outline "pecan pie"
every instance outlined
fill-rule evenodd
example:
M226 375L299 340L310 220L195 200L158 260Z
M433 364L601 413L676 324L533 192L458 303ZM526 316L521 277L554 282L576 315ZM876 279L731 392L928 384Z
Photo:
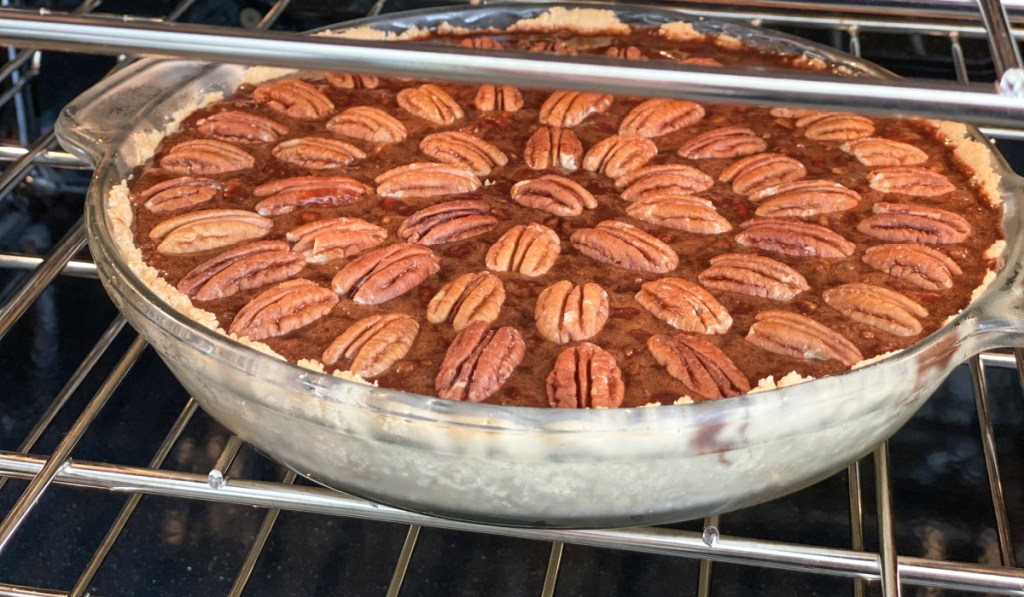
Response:
M239 87L233 95L190 114L129 181L134 239L145 263L230 335L263 344L292 362L360 376L379 385L446 399L533 406L602 408L729 398L794 372L806 378L838 373L874 357L912 345L965 306L994 266L1002 213L988 180L966 163L948 124L782 108L722 105L591 93L392 79L347 73L302 73ZM623 60L667 60L686 64L824 68L804 58L765 53L676 26L654 30L522 31L434 34L425 41L469 48L594 55Z

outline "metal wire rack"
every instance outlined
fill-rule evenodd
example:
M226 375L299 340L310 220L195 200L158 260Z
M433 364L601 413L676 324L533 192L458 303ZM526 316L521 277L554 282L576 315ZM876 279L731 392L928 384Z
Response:
M118 358L117 351L125 322L119 315L111 322L15 451L0 451L0 493L12 478L28 480L19 498L0 523L0 583L5 581L4 553L17 533L31 533L33 508L58 486L115 492L129 496L71 589L0 584L0 596L86 595L145 494L253 506L267 509L228 592L231 596L243 594L282 512L293 511L407 524L404 541L393 563L387 595L400 594L423 528L441 528L538 540L550 545L540 594L555 595L567 544L700 559L695 591L700 597L712 593L713 561L850 578L856 596L879 589L884 596L897 595L908 585L1003 594L1024 594L1024 571L1016 566L991 410L986 368L1015 369L1024 382L1024 353L986 353L969 362L997 540L998 560L987 564L945 561L897 554L888 444L881 444L873 454L878 550L865 551L866 510L860 462L846 471L850 537L848 549L721 534L717 515L704 520L702 529L653 528L565 531L500 528L433 518L377 505L340 493L298 483L292 471L277 481L229 477L227 472L244 446L235 436L225 443L208 475L180 472L163 466L198 411L195 401L189 398L145 467L72 459L73 452L147 347L138 336ZM982 130L994 138L1024 140L1024 77L1017 40L1024 39L1024 27L995 0L972 2L907 1L858 5L753 0L739 3L707 2L674 6L705 15L779 27L798 24L840 34L849 52L860 55L864 33L919 34L945 40L962 89L917 80L899 85L834 81L832 86L800 86L800 79L781 80L746 74L726 81L721 73L692 69L688 92L741 101L792 102L824 107L854 107L892 113L893 106L990 125ZM37 48L128 54L146 52L314 67L326 63L388 74L405 60L392 47L313 41L282 33L237 34L232 44L207 43L226 33L192 27L169 28L195 1L184 0L161 21L87 17L100 3L87 0L68 15L0 11L0 38L27 48L11 52L0 74L7 87L0 97L0 107L14 101L21 143L0 145L0 161L10 162L0 176L0 204L38 166L85 169L78 159L57 149L52 131L31 140L24 122L23 91L40 70ZM86 244L81 221L72 226L46 258L0 253L0 269L31 271L0 307L0 342L58 276L96 278L95 266L77 256ZM514 83L536 75L539 63L555 79L582 66L562 60L509 59L495 71L478 58L444 51L421 51L418 69L427 73L459 60L467 78ZM119 359L48 455L33 453L44 434L51 432L87 379L115 357ZM603 73L602 85L664 94L668 71L633 66ZM988 40L997 81L996 89L971 84L961 40L974 38ZM265 33L287 9L290 0L276 0L257 28ZM387 0L377 0L369 14L385 10ZM1022 399L1011 394L990 397L997 401ZM595 80L581 77L579 87L596 86Z

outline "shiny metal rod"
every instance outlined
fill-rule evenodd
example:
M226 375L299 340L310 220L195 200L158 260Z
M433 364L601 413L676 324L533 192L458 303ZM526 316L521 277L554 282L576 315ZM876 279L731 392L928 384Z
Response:
M1021 79L1024 74L1021 54L1013 35L1007 13L1005 8L1000 0L976 0L987 32L993 61L999 81L1000 92L1014 95L1019 98L1024 97L1024 83Z
M37 155L33 162L34 165L74 169L91 169L91 167L83 161L67 152L51 150L45 151ZM13 162L23 157L29 150L21 145L0 144L0 161L5 162Z
M422 527L419 525L410 525L408 529L407 534L397 560L385 597L398 597L405 579L412 556Z
M424 44L400 44L305 36L292 34L244 32L215 27L138 23L116 23L92 17L45 16L17 11L1 11L0 16L0 40L44 48L111 54L126 52L191 58L212 61L362 72L543 88L601 91L612 93L764 105L782 104L799 107L837 109L879 114L903 114L1012 127L1024 120L1024 102L993 93L983 86L967 88L955 84L935 82L882 81L809 73L786 72L783 77L748 68L716 68L650 63L626 63L593 57L539 56L513 52L484 52Z
M851 537L851 548L856 551L864 551L863 524L863 504L859 461L855 461L847 468L849 498ZM865 593L865 585L863 579L855 578L854 583L854 597L862 597Z
M898 562L898 557L895 544L895 523L892 511L891 478L889 467L888 442L883 442L876 448L874 455L876 486L876 496L878 515L878 526L880 550L879 554L882 592L883 597L899 597L901 593L902 570Z
M0 269L31 270L37 269L45 260L40 257L8 254L0 254ZM73 260L69 260L65 265L60 273L71 277L91 279L98 279L98 274L95 263L85 261Z
M564 542L555 542L551 544L551 549L541 592L541 597L554 597L557 584L558 576L564 551Z
M280 514L281 510L274 507L267 512L263 522L253 541L237 576L228 594L229 597L241 597L250 578L258 560L263 551ZM285 486L291 486L297 477L293 471L288 471L281 483Z

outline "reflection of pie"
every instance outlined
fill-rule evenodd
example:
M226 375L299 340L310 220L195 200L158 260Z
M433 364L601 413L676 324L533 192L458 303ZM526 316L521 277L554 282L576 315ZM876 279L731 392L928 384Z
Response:
M572 92L410 81L331 73L243 86L231 97L191 114L130 181L135 238L146 262L230 333L266 345L293 362L321 362L327 370L350 370L384 386L447 398L522 405L615 407L739 395L770 375L820 376L846 369L867 358L911 345L963 307L994 265L989 249L999 241L1001 210L993 206L995 182L964 162L985 152L962 138L962 127L810 111L717 105ZM724 39L705 39L680 26L632 33L568 35L563 31L433 38L467 47L597 54L628 60L668 59L688 63L815 67L809 60L757 53Z

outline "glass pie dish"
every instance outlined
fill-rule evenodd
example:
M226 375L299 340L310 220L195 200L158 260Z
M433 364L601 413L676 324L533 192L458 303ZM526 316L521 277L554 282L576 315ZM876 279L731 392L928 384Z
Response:
M311 480L386 504L439 516L506 525L561 527L599 527L665 523L729 511L798 489L835 472L891 435L917 410L956 364L985 349L1023 343L1020 218L1016 203L1024 186L989 145L987 158L1001 179L1004 236L1008 239L997 275L966 309L912 347L848 372L778 389L723 400L652 408L561 410L455 402L356 383L289 364L206 328L167 302L129 264L117 240L117 212L110 207L111 191L149 157L162 131L209 93L230 94L242 80L247 67L145 59L100 82L66 108L56 126L63 146L97 164L85 214L90 245L104 286L118 308L150 343L202 407L245 441ZM624 23L645 28L686 19L701 33L734 37L752 47L815 59L859 76L888 76L884 71L840 53L780 34L665 11L620 7L610 9ZM346 23L344 28L369 27L398 32L415 27L432 31L442 23L471 29L504 28L521 19L536 17L551 6L498 5L397 14Z

